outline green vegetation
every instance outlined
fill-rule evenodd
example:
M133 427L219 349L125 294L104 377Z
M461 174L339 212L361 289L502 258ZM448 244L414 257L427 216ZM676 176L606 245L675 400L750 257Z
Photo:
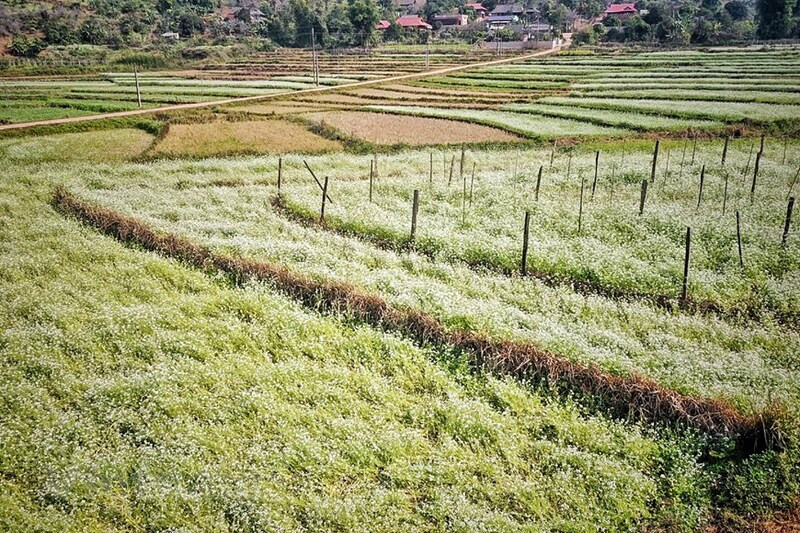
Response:
M181 527L270 529L276 527L424 529L447 523L464 530L479 527L517 529L533 524L545 528L638 530L648 524L677 523L692 527L706 520L712 497L708 488L714 475L699 463L698 442L651 436L648 430L585 415L572 403L555 401L512 381L471 375L459 362L457 354L418 348L399 338L306 311L262 285L238 289L178 263L120 245L56 213L47 203L54 182L91 188L155 186L174 198L171 180L181 174L197 175L187 163L165 163L158 166L63 164L39 167L11 164L2 168L2 209L19 224L3 226L1 256L4 274L0 287L7 305L2 310L2 418L2 524L6 529ZM254 169L264 163L255 158L238 163Z
M585 51L417 81L284 97L280 100L0 132L0 352L0 530L366 530L719 531L769 530L770 515L795 506L800 488L800 234L796 212L784 235L788 199L800 192L799 94L791 88L800 59L795 47L645 53ZM310 88L307 51L280 51L183 72L140 72L147 106ZM129 72L0 83L0 114L7 122L136 106ZM323 86L424 69L424 48L402 46L372 54L320 54ZM470 122L517 133L457 147ZM456 64L481 54L439 47L430 58L436 66ZM285 7L322 32L323 18L295 0ZM687 298L681 298L686 228L693 228ZM356 3L336 20L371 21L370 5ZM520 273L525 212L530 216L526 273ZM409 239L413 191L421 195L415 239ZM308 169L328 184L324 220L319 222L322 193ZM88 206L81 217L63 198ZM185 13L186 4L176 1L171 13ZM742 256L737 249L737 217L740 223ZM545 16L562 17L554 3ZM639 213L643 180L648 195ZM653 166L655 138L661 150Z

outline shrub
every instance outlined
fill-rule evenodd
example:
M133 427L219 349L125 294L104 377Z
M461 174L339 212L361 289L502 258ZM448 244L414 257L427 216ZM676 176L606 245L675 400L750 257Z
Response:
M47 47L39 38L24 36L18 36L13 39L9 49L11 54L18 57L32 58L38 56L39 53Z

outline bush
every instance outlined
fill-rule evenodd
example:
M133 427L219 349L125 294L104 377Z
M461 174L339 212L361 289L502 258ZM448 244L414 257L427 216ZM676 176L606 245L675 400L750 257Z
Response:
M16 36L12 41L9 50L12 55L18 57L35 58L40 52L46 48L46 46L39 38L24 36Z

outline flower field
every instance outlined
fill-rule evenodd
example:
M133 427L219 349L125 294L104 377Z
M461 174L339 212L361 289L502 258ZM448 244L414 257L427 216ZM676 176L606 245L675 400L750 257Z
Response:
M800 483L800 227L795 199L800 191L800 95L795 88L800 52L791 46L664 52L590 50L418 79L176 112L0 131L0 388L0 530L141 530L774 531L778 524L795 527ZM300 52L268 52L246 61L204 65L190 71L142 73L150 104L301 90L313 82L295 69L304 61ZM0 115L10 121L136 104L129 74L85 78L0 81ZM324 54L322 83L330 86L425 68L423 47L396 47L371 54ZM489 58L484 52L432 48L430 68Z

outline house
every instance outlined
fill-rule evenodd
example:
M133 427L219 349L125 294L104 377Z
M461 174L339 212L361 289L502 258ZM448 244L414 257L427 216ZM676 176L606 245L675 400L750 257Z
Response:
M161 37L168 40L179 40L181 35L177 32L165 32L161 34Z
M494 30L501 29L513 24L517 23L519 21L518 17L511 15L497 15L492 14L488 18L486 22L486 28L489 30Z
M466 8L470 8L474 10L479 18L483 18L488 14L488 10L480 3L466 3L465 6Z
M376 25L376 29L382 31L387 30L390 26L390 22L387 20L380 20Z
M544 23L532 23L525 26L525 30L528 34L533 35L541 35L552 31L553 29L552 25Z
M492 9L491 15L502 16L514 16L519 17L524 14L525 10L521 4L497 4L493 10Z
M604 18L613 17L622 20L626 19L633 15L639 13L634 4L628 3L624 3L622 4L610 4L604 13Z
M405 15L396 19L395 23L404 29L420 29L431 30L432 26L426 22L416 15Z
M466 26L468 21L468 17L466 14L462 14L455 12L450 13L442 14L433 16L433 21L439 23L443 27L447 27Z

